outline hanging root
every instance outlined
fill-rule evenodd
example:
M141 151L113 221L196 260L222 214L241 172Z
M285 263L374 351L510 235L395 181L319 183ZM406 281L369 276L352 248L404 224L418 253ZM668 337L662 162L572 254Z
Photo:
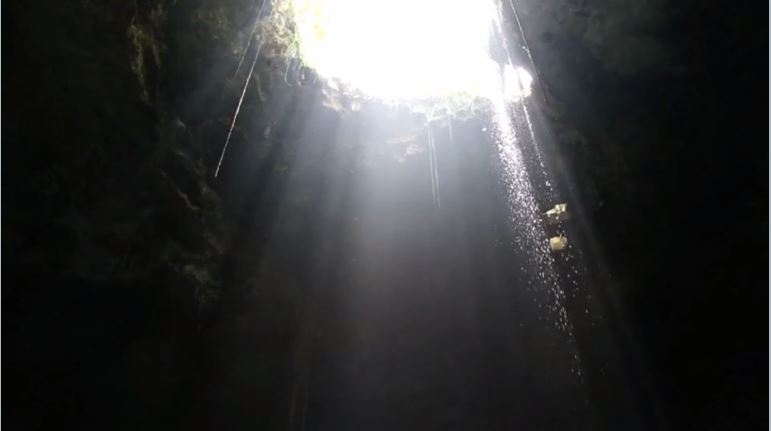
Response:
M427 126L427 140L429 152L430 174L431 177L432 193L435 205L438 209L440 206L439 183L436 157L435 142L430 122Z

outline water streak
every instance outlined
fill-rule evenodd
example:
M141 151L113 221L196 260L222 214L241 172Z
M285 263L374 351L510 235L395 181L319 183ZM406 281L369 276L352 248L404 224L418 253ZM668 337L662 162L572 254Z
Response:
M539 145L537 143L526 100L523 99L520 101L523 112L526 125L531 141L532 146L539 166L540 172L544 179L545 179L544 184L546 188L546 197L549 202L557 202L553 185L548 176L548 173L543 160L542 152Z
M567 336L569 344L575 348L575 342L572 324L568 316L565 304L567 300L565 292L560 285L560 277L556 270L554 257L550 251L546 232L520 144L507 104L502 95L491 101L493 106L492 119L494 127L494 137L502 173L502 179L506 192L506 199L510 216L509 222L514 230L514 243L526 260L522 269L529 273L528 286L535 293L545 293L548 298L547 304L538 304L546 307L548 320ZM575 351L572 358L572 370L582 380L581 374L580 357ZM531 134L532 144L537 147L532 125L528 122L528 130Z

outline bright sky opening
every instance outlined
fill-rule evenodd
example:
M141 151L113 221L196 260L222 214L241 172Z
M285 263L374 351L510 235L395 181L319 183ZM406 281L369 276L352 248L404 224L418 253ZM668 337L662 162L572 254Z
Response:
M322 77L344 83L371 97L390 102L418 100L438 100L457 97L486 98L503 93L507 98L528 96L531 77L524 69L508 66L504 72L489 56L490 37L497 11L492 1L472 0L291 0L301 56L304 62Z

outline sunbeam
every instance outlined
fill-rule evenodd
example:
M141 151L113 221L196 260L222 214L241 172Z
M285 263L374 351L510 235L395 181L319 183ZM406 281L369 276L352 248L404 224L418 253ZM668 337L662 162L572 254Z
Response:
M268 430L303 431L518 430L615 431L764 429L767 425L768 211L765 78L767 20L754 2L578 0L41 0L5 2L4 169L2 264L4 417L8 429Z

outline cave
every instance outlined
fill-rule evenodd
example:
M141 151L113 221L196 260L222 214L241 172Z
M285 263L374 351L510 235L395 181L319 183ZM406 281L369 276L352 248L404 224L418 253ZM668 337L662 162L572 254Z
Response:
M768 20L757 3L723 1L439 0L136 0L132 2L42 0L33 4L5 2L3 56L2 328L3 422L10 430L78 429L209 430L748 430L768 427L768 147L767 122Z

